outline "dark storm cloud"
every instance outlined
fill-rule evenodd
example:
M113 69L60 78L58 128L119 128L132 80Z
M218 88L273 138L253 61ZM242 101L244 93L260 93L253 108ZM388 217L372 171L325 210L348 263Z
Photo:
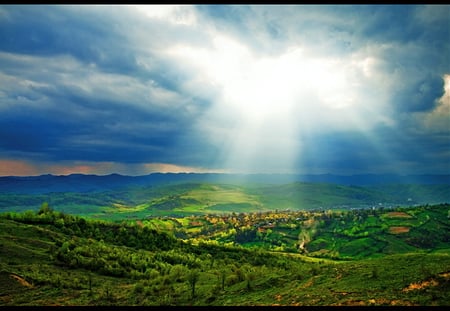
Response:
M449 153L449 139L448 134L432 135L421 133L414 133L396 128L382 127L369 133L357 132L348 132L325 134L317 136L306 144L308 147L299 158L297 164L304 172L317 173L324 173L329 171L329 167L334 167L335 171L343 174L356 173L383 173L388 172L400 174L410 173L425 174L431 171L440 174L446 174L450 168L448 159ZM422 167L416 167L414 163L428 163Z
M441 6L385 5L387 6L356 6L356 12L360 12L366 21L355 30L359 36L369 44L377 44L386 48L379 54L385 61L384 65L386 72L390 72L397 81L392 81L396 88L391 104L401 112L412 112L430 110L435 107L437 101L444 93L442 76L450 71L450 64L448 55L450 55L450 47L448 43L450 38L450 27L448 27L448 16L450 16L450 6Z
M0 34L4 40L2 44L2 50L8 52L46 56L53 56L63 54L71 54L81 60L88 62L92 61L105 64L111 64L120 59L115 65L127 64L126 41L111 30L111 22L108 15L96 14L91 10L75 13L63 6L7 6L7 18L2 18ZM120 50L114 49L105 50L105 48L118 45L113 42L122 41L124 48Z
M0 21L0 36L5 40L0 44L2 71L11 87L2 89L3 116L0 121L2 153L7 155L18 151L27 152L47 153L49 160L95 160L127 162L165 161L170 160L170 155L178 152L175 147L178 137L189 129L191 115L186 109L187 104L195 106L201 99L191 102L176 95L179 87L174 66L163 59L156 59L149 70L144 69L136 63L134 46L126 36L127 15L118 16L118 8L108 8L109 15L98 7L34 6L4 6L6 13ZM124 95L114 91L114 85L107 85L112 74L118 87L126 88L126 83L134 83L138 86L130 85L130 94ZM147 95L153 88L157 94L152 97ZM152 53L144 54L147 59L152 59Z
M107 100L90 96L83 94L82 90L65 88L61 86L56 90L43 90L41 96L52 99L45 110L38 107L20 107L12 108L0 119L0 129L3 137L1 145L4 150L21 151L46 152L52 160L99 160L133 162L156 160L160 161L165 158L164 154L174 152L173 148L177 138L188 126L187 121L182 119L175 113L164 110L148 109L144 107L126 105L111 98Z
M437 99L443 96L444 92L444 82L440 76L430 74L420 79L415 80L411 84L407 84L402 87L397 94L393 96L393 102L397 104L398 110L401 112L412 112L429 111L436 107Z
M167 12L151 5L146 13L127 6L54 6L2 5L0 12L0 159L41 159L58 162L62 160L128 163L169 163L179 165L233 169L233 163L219 163L216 159L248 159L236 167L252 166L265 168L286 166L287 170L327 172L429 171L437 173L448 169L449 146L448 141L449 128L443 122L448 115L444 92L444 76L450 74L450 49L449 6L403 5L303 5L281 6L204 5L180 7ZM281 153L299 154L296 168L282 162L292 158ZM278 115L277 107L288 111ZM263 116L259 122L253 119L255 115Z
M4 40L0 46L0 50L5 52L48 57L51 62L51 56L70 55L85 65L94 65L103 72L110 73L126 74L145 79L154 79L161 86L170 89L176 90L178 86L172 66L168 61L153 55L151 51L146 54L147 58L153 60L150 70L143 69L138 63L136 56L143 52L135 47L135 43L128 35L133 29L130 24L131 19L138 24L140 19L129 15L128 8L115 7L79 6L5 6L6 12L6 18L0 19L0 35ZM146 32L148 42L158 38L158 23L147 25L140 30Z

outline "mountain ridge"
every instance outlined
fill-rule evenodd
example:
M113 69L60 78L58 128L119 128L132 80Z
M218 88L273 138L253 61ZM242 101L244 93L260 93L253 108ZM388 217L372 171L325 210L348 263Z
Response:
M244 182L249 183L278 184L297 182L327 183L360 186L387 184L450 184L450 175L425 174L421 175L372 174L345 175L323 174L314 175L286 174L238 174L216 173L154 173L136 176L124 175L115 173L106 175L81 174L59 175L48 174L33 176L6 176L0 177L0 193L21 193L38 194L56 192L89 192L113 190L133 186L148 186L173 183L196 182L222 182L239 183Z

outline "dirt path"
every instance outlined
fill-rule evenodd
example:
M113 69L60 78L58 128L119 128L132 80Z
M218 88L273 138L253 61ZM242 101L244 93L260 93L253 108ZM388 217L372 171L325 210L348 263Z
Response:
M10 274L10 277L18 281L22 286L31 287L32 287L32 284L31 284L21 277L17 275L13 274Z

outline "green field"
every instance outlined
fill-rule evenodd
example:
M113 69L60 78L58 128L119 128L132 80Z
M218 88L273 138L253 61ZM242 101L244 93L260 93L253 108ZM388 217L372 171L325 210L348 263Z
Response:
M289 210L296 211L321 209L346 210L353 208L359 208L409 206L450 202L450 190L448 185L390 185L365 187L331 184L309 183L298 182L287 184L268 184L248 183L232 184L192 182L154 186L136 186L110 191L80 193L70 192L58 192L43 194L24 194L0 193L0 211L12 211L17 212L29 210L38 210L43 202L47 202L56 210L71 214L81 215L95 219L114 220L119 221L123 219L144 219L148 217L169 216L181 217L195 215L242 213Z
M38 211L0 213L0 306L48 306L52 305L79 306L123 305L166 306L363 306L449 306L450 258L448 204L402 207L382 210L265 212L218 215L201 215L179 218L162 216L139 220L131 219L114 222L72 215L54 210L44 203Z

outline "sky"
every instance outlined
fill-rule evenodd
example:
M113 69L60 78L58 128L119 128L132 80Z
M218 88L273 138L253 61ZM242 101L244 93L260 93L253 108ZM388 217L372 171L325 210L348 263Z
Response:
M143 175L155 172L282 173L307 174L450 174L450 5L303 5L0 5L0 176L19 176L49 174L62 175L77 173L103 175L114 173L126 175Z

